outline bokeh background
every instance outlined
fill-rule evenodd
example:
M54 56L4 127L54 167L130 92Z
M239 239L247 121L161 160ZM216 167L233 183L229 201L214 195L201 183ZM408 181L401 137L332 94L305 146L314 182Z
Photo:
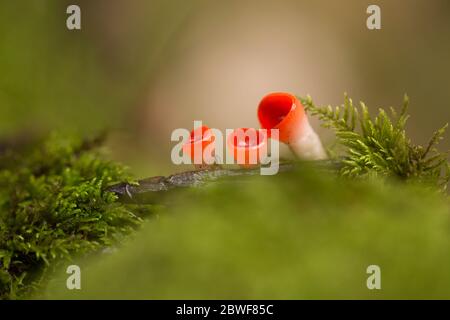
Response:
M171 131L177 128L191 128L195 119L218 129L257 126L256 110L259 100L270 91L287 91L300 95L310 94L318 104L340 105L345 91L356 101L364 100L373 113L380 107L400 106L405 92L411 99L408 133L415 144L425 144L433 132L450 120L450 2L446 0L343 0L339 1L263 0L191 1L173 0L38 0L16 1L0 0L0 140L13 138L30 139L51 131L93 135L108 130L107 145L111 158L129 166L136 178L163 175L187 168L170 163ZM66 273L54 278L42 296L53 298L355 298L448 298L450 294L449 255L450 246L448 201L419 187L402 184L384 185L379 181L342 181L305 167L298 173L274 176L272 181L257 177L244 187L226 184L189 192L153 216L121 249L109 248L114 254L95 253L83 265L84 292L68 292L65 287ZM365 268L374 262L383 267L383 292L367 291ZM366 28L366 9L371 4L380 5L382 12L382 30L371 31ZM82 30L69 31L66 27L66 9L69 4L80 5ZM312 121L327 144L332 142L333 135ZM450 149L449 133L440 148Z
M262 96L271 91L289 91L299 95L311 94L318 104L340 104L346 91L356 100L363 100L374 110L379 107L400 106L404 92L411 97L411 116L407 132L416 143L425 143L433 131L448 121L450 113L449 103L450 45L450 2L446 0L400 0L378 1L350 0L337 1L243 0L215 1L148 0L122 1L111 0L79 1L31 0L18 2L2 0L0 4L0 137L5 138L19 134L32 135L53 130L74 131L89 135L108 128L111 157L130 166L136 175L166 174L178 170L170 162L170 134L174 128L191 128L194 120L201 120L209 126L223 129L241 126L257 126L256 107ZM369 4L378 4L382 10L382 30L370 32L366 27L366 9ZM69 31L66 27L66 9L69 4L77 4L81 7L82 30ZM322 130L321 135L329 142L332 134ZM449 149L449 142L444 142L442 149Z

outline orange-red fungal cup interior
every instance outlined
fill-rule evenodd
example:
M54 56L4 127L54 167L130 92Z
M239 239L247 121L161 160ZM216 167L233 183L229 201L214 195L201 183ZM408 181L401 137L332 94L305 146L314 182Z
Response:
M211 154L205 154L204 152L207 146L214 142L215 138L210 128L206 126L201 126L191 131L189 141L184 145L182 149L184 153L189 155L194 164L200 164L205 163L208 159L212 159L213 155ZM196 154L195 150L199 150ZM200 158L196 160L196 156Z
M271 129L279 129L279 140L285 143L289 143L293 139L301 132L302 128L307 120L303 105L301 103L296 96L288 93L277 92L279 93L272 93L265 96L261 101L258 107L258 118L262 128L266 129L270 132Z
M260 162L260 156L267 153L267 142L268 136L266 130L250 128L237 128L228 136L227 140L228 150L240 166L248 166L255 165Z

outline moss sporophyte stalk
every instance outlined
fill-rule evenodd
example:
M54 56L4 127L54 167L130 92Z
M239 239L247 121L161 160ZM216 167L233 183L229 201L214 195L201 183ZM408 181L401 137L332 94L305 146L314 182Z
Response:
M0 149L0 236L0 298L7 299L31 297L43 287L61 264L80 256L95 255L103 249L118 246L148 217L157 209L164 211L165 207L156 206L172 195L171 190L185 192L210 183L226 189L229 184L216 184L224 178L231 183L236 183L260 171L254 167L237 169L215 167L181 173L168 177L152 177L135 182L122 165L106 159L98 147L102 143L97 139L85 139L54 134L46 139L21 148L10 146ZM330 160L280 162L280 175L265 178L271 181L274 193L277 187L290 189L293 183L299 188L303 188L301 179L312 179L307 173L286 175L282 172L305 168L314 172L314 176L349 177L356 181L366 179L372 189L378 189L394 180L403 182L417 182L428 189L445 190L450 177L447 153L438 153L436 146L443 136L446 126L436 131L425 147L414 145L406 135L407 110L408 102L406 96L401 111L390 110L389 114L381 108L373 119L364 103L354 106L352 100L345 95L344 103L338 107L316 106L310 97L297 98L309 116L319 116L324 126L335 130L339 148L329 153ZM208 198L214 208L223 207L223 194L221 198ZM278 107L276 99L269 102L272 108L285 110L283 99ZM262 127L272 127L274 123L268 121L263 114ZM328 185L322 183L320 192L324 192ZM280 140L284 140L284 133L280 131Z

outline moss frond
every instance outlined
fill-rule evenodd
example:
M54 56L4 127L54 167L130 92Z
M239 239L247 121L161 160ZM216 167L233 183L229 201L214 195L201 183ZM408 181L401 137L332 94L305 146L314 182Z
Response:
M449 173L448 152L440 153L436 148L437 144L442 140L448 124L435 132L426 147L412 144L406 133L405 127L409 116L407 112L410 99L405 95L402 107L399 114L394 108L390 108L389 115L385 110L380 108L374 118L370 117L369 109L363 102L359 102L359 107L354 106L353 101L345 94L344 103L338 107L326 106L316 106L310 96L301 99L307 111L312 115L318 116L323 122L323 126L334 130L339 143L344 149L343 166L340 173L344 176L349 176L353 177L374 174L384 176L395 176L405 180L412 179L434 184L445 190L449 180Z
M104 160L99 151L94 148L99 144L96 140L84 140L54 135L27 153L9 153L0 158L0 298L12 299L24 297L39 286L55 266L57 262L113 245L137 226L141 219L129 211L127 207L118 203L114 194L104 191L105 187L112 183L126 180L130 178L123 166Z

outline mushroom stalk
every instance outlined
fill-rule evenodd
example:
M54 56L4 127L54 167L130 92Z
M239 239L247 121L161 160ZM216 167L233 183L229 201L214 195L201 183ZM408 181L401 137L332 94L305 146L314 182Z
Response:
M303 106L296 96L288 93L272 93L264 97L261 101L258 107L258 117L262 128L269 130L277 128L279 133L277 139L289 145L294 154L300 159L309 160L319 160L326 159L327 155L319 137L310 125Z
M302 124L302 128L297 135L291 137L288 143L289 147L295 155L301 159L306 160L323 160L328 158L327 154L318 135L311 126L308 121L306 117L305 118L306 123Z

